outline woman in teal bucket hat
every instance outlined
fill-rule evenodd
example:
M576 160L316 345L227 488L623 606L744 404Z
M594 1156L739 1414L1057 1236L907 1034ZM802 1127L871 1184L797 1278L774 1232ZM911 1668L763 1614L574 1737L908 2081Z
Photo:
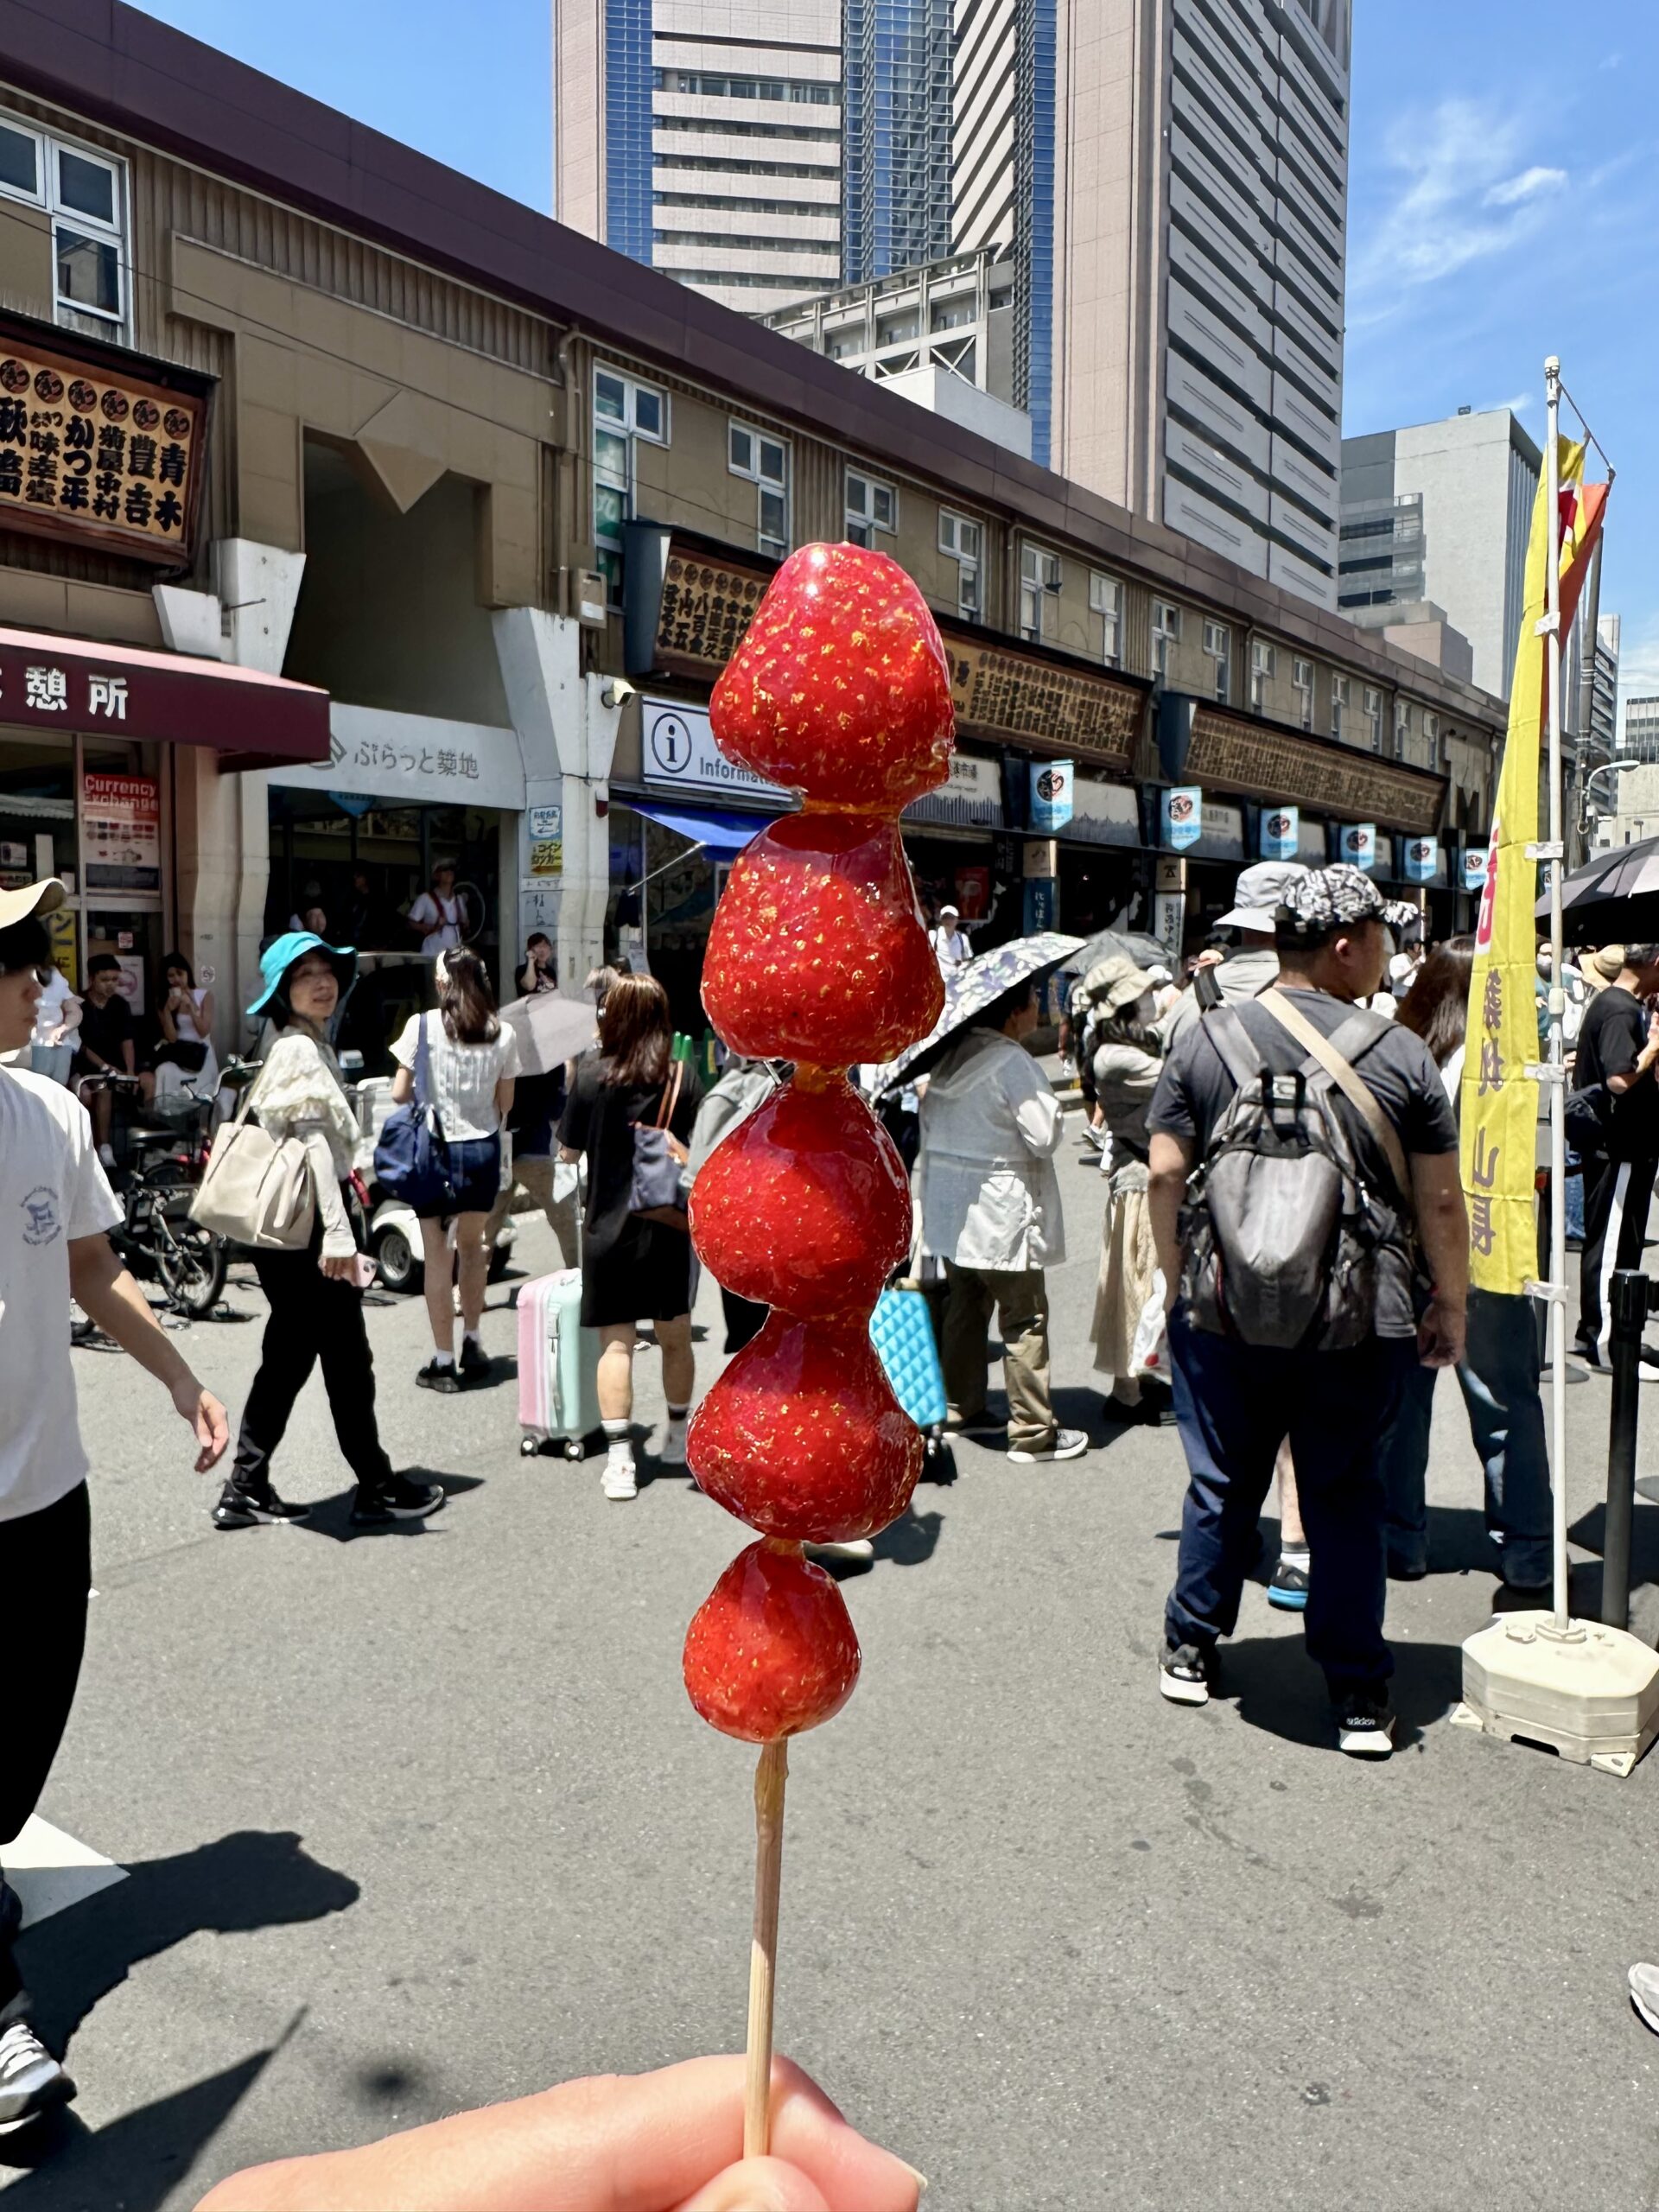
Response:
M250 1109L270 1136L299 1139L305 1147L316 1204L312 1236L307 1249L256 1249L251 1256L270 1307L259 1368L247 1397L231 1473L212 1516L220 1529L302 1521L310 1509L284 1502L274 1490L270 1468L302 1387L319 1363L339 1442L358 1484L350 1519L357 1526L381 1525L429 1514L444 1502L442 1486L414 1482L393 1471L378 1434L372 1358L364 1322L358 1249L345 1197L359 1131L327 1031L357 971L354 949L330 947L316 933L299 930L278 937L260 957L264 988L247 1012L268 1019L278 1032L250 1096Z

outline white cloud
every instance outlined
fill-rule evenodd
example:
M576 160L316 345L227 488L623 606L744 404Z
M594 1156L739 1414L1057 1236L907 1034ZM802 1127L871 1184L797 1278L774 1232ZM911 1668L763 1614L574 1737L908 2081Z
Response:
M1454 275L1474 262L1504 254L1529 238L1547 219L1549 203L1568 181L1565 170L1523 162L1521 121L1492 104L1455 97L1399 117L1386 135L1385 156L1401 186L1356 247L1351 264L1351 324L1385 321L1406 305L1405 295Z
M1506 409L1518 415L1522 414L1535 404L1536 397L1535 393L1524 391L1516 395L1489 403L1487 407L1480 411L1488 411Z
M1514 206L1535 197L1541 192L1559 189L1567 183L1567 172L1558 168L1533 165L1516 176L1492 187L1485 195L1484 205L1497 207Z

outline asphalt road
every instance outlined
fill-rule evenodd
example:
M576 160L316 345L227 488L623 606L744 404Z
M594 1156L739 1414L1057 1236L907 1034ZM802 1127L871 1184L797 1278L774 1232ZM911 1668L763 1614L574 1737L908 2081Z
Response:
M1441 1389L1431 1482L1439 1572L1391 1597L1402 1750L1382 1768L1341 1759L1296 1628L1249 1591L1223 1702L1177 1711L1155 1693L1155 1657L1183 1478L1174 1433L1106 1429L1087 1372L1098 1188L1075 1156L1065 1168L1073 1260L1052 1279L1060 1406L1099 1442L1081 1463L1021 1471L969 1445L847 1586L866 1656L852 1704L791 1759L778 2037L868 2131L929 2174L942 2212L1571 2204L1579 2212L1659 2206L1659 2047L1626 2009L1625 1965L1659 1948L1652 1872L1659 1760L1624 1782L1446 1726L1459 1688L1459 1643L1489 1612L1478 1472L1455 1390ZM98 1601L79 1706L41 1810L132 1877L26 1939L49 2031L73 2029L79 2104L32 2168L0 2163L6 2211L173 2212L242 2163L367 2136L589 2070L639 2069L742 2041L752 1853L749 1755L696 1721L678 1679L684 1623L746 1535L677 1475L607 1503L597 1465L519 1460L506 1285L486 1323L499 1387L451 1401L414 1391L424 1320L414 1302L371 1314L390 1449L452 1484L449 1506L417 1532L346 1539L345 1476L314 1383L280 1459L281 1486L321 1506L310 1528L217 1535L171 1413L118 1354L76 1354L95 1484ZM237 1410L255 1362L260 1301L250 1279L232 1281L238 1320L190 1332L199 1369ZM1605 1459L1606 1387L1572 1391L1573 1521L1592 1539ZM1659 1508L1638 1505L1637 1570L1659 1574ZM642 1417L661 1417L656 1356L640 1359ZM28 1694L28 1650L12 1646L10 1695ZM1597 1567L1584 1550L1576 1602L1594 1607ZM553 1263L539 1224L522 1248L532 1268ZM1659 1629L1659 1592L1643 1585L1637 1625Z

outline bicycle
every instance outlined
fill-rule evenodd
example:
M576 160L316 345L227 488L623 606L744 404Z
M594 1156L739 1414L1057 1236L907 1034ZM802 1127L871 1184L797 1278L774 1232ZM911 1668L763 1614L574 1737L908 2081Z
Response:
M194 1093L188 1079L183 1088L191 1093L190 1106L163 1124L135 1123L126 1132L130 1162L117 1194L123 1207L123 1222L110 1233L118 1254L134 1273L159 1281L171 1308L197 1320L209 1316L223 1298L228 1260L226 1242L190 1218L190 1204L206 1164L213 1099ZM131 1098L143 1093L138 1078L104 1071L84 1078L79 1087L82 1095L99 1089ZM239 1065L232 1062L227 1074L240 1074Z

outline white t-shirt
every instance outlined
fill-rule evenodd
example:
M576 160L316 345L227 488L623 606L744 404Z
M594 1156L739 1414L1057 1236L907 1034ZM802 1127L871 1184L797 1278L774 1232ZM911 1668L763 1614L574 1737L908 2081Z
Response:
M35 1046L48 1046L54 1042L51 1033L63 1022L65 1006L74 995L63 975L54 967L50 971L38 1003L33 1041Z
M410 923L427 925L428 933L423 940L422 951L429 956L459 947L461 941L462 904L458 893L442 899L429 892L421 893L409 909Z
M454 1142L486 1138L498 1133L501 1125L494 1098L496 1084L503 1077L516 1077L521 1067L517 1037L504 1025L493 1040L478 1045L453 1042L445 1033L441 1014L435 1010L410 1019L391 1051L400 1067L415 1068L421 1020L427 1023L429 1079L446 1138Z
M96 1156L87 1111L66 1088L16 1067L0 1072L0 1523L47 1509L84 1480L89 1465L79 1439L70 1349L69 1241L109 1230L123 1216Z
M948 969L964 964L971 956L969 941L961 931L949 928L941 924L932 932L936 955L942 968Z

